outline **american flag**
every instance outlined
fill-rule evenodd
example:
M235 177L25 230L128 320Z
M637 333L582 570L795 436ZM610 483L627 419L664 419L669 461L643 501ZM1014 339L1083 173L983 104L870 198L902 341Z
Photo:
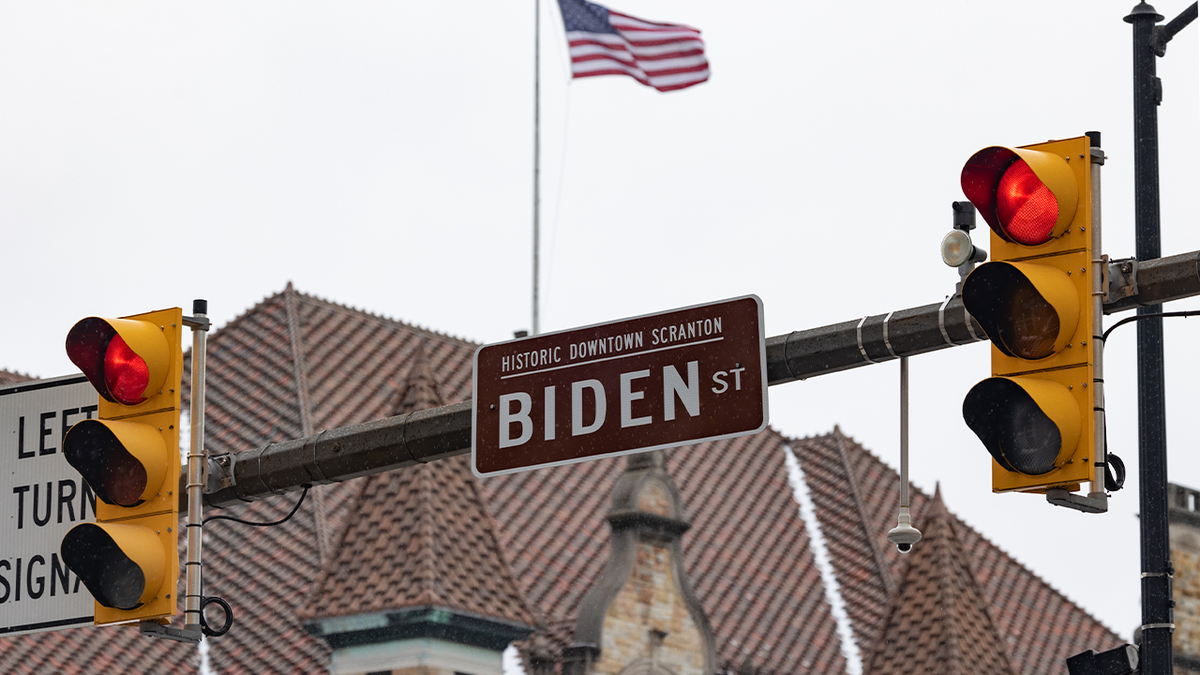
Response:
M682 25L650 22L617 12L584 0L559 0L569 46L574 78L616 74L629 76L644 84L664 92L688 87L706 81L710 74L699 30Z

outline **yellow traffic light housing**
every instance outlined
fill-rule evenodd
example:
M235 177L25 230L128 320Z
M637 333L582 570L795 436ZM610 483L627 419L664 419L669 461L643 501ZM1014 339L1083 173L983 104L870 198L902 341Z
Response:
M174 308L118 319L84 318L70 330L66 343L67 354L100 393L98 419L77 422L63 438L63 454L97 496L97 522L78 525L66 534L60 547L64 563L80 578L96 600L95 625L149 620L163 622L175 613L179 567L177 541L180 472L179 433L182 367L181 329L183 324L182 309Z
M963 402L963 418L993 456L993 491L1044 491L1054 488L1073 490L1094 478L1096 463L1105 461L1096 452L1094 364L1096 320L1094 249L1090 139L1086 136L1017 148L989 147L974 154L962 170L962 189L991 228L992 261L977 267L965 280L962 291L964 305L992 341L992 377L973 387Z

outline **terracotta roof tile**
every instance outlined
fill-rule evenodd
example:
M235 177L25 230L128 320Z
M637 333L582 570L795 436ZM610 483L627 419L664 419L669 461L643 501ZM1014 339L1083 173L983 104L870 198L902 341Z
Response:
M938 493L924 519L924 536L907 558L897 593L890 601L874 645L864 658L864 671L873 675L907 675L913 673L991 675L1015 675L1004 643L997 631L972 569L969 556L956 536L953 518L947 512Z
M301 610L302 619L325 618L424 607L447 608L533 627L535 620L509 570L495 535L495 525L483 501L467 456L458 456L443 461L366 477L350 510L350 516L333 557L311 588L308 605ZM436 381L426 361L421 359L412 368L397 397L400 402L393 415L442 405Z
M805 530L784 471L784 439L770 431L756 436L667 450L667 466L679 488L692 527L683 537L684 564L690 581L713 626L720 669L735 669L749 657L759 673L844 673L844 658ZM502 528L503 548L513 556L514 575L525 584L530 601L542 611L548 624L572 626L580 601L605 562L607 534L603 521L614 482L624 468L624 459L613 458L489 478L483 484Z
M845 597L848 585L883 588L883 580L877 577L876 553L883 552L892 579L898 578L904 561L886 538L887 531L895 524L899 476L869 452L836 429L831 434L792 442L804 469L831 552L831 559ZM1061 673L1067 657L1090 648L1101 651L1119 646L1125 641L969 526L952 516L956 534L971 558L973 569L999 633L1006 639L1015 671L1027 675ZM857 643L864 654L870 653L886 608L886 597L852 591L846 599ZM862 500L862 511L858 513L841 493L846 479L837 466L835 454L839 438L858 483ZM915 487L911 489L913 523L920 530L930 497ZM871 526L870 540L862 541L853 534L862 522Z
M31 380L36 378L21 373L0 369L0 386L8 385Z

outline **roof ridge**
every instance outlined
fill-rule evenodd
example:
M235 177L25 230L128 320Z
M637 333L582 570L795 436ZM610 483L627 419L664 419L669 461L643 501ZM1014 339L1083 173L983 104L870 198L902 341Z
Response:
M1080 605L1064 592L1038 574L1005 549L990 538L971 525L958 514L951 512L947 509L948 515L955 520L957 525L964 527L979 538L985 545L994 549L1004 558L1017 566L1033 580L1044 585L1048 589L1060 597L1067 603L1090 618L1110 632L1114 637L1121 639L1120 634L1086 609Z
M11 379L11 383L15 383L40 379L39 377L18 371L13 370L9 370L5 368L0 368L0 384Z
M303 437L310 437L314 432L311 410L308 382L308 365L305 356L304 339L301 334L303 327L301 318L296 306L295 292L290 280L283 293L288 342L287 347L292 364L291 372L295 388L294 393L300 420L300 426ZM323 493L319 491L313 491L312 498L313 519L318 548L319 567L323 567L330 556L330 541L331 536L326 505Z
M913 653L948 667L950 672L972 672L980 671L1016 674L1013 659L992 615L991 608L962 542L955 531L954 522L939 493L936 493L926 512L926 532L922 542L903 563L899 591L890 598L864 670L873 673L908 672L915 664L911 662ZM894 646L898 643L909 643L900 651Z
M1048 581L1039 575L987 535L982 534L980 530L972 526L959 514L950 510L943 502L943 507L948 515L975 535L981 540L1004 556L1008 560L1020 567L1023 571L1061 597L1073 607L1079 610L1111 632L1115 637L1119 634ZM835 433L842 435L856 447L882 464L888 471L896 474L898 481L898 472L881 457L851 437L844 434L835 426L834 431L827 435ZM928 499L932 499L933 495L920 488L917 484L910 480L910 491L914 491L922 497ZM940 490L940 485L935 485L935 492ZM824 436L813 436L818 439Z
M480 481L472 474L466 479L473 498L480 509L485 522L484 529L484 535L488 537L490 545L500 559L502 579L516 595L518 600L536 626L544 624L544 618L529 600L513 572L512 563L505 551L499 536L499 526L494 516L488 507L486 498L481 489Z
M249 317L255 314L258 309L269 302L284 295L291 282L289 281L287 287L283 290L274 293L263 298L256 303L245 309L227 322L219 327L214 325L208 338L210 340L214 338L220 333L244 321Z
M1103 626L1115 635L1119 634L1072 599L1061 590L1039 575L987 535L982 534L980 530L969 524L960 514L951 511L942 503L947 513L960 524L976 535L989 546L995 549L1005 557L1065 600L1074 607L1084 613ZM836 426L834 430L828 434L808 436L804 439L814 439L823 438L836 433L843 436L862 451L878 461L891 472L896 473L896 470L877 454L851 437L841 433ZM934 496L920 488L916 483L910 480L911 489L919 493L922 497L930 499ZM936 491L941 486L934 486Z
M442 575L438 574L438 562L442 557L441 540L438 536L438 529L436 520L435 501L432 487L433 469L425 465L414 467L418 506L417 525L423 545L418 550L419 559L417 564L422 573L418 582L422 587L418 593L427 595L429 604L448 605L441 587L443 583Z
M835 437L838 454L846 472L860 526L865 540L869 543L872 539L872 532L863 502L858 477L851 463L845 447L845 436L838 432ZM878 546L868 546L878 573L883 583L885 592L890 596L895 594L897 589L897 580L892 578L891 571L882 558L882 552Z
M434 330L430 328L346 304L330 300L317 295L303 292L295 289L289 280L284 289L264 297L256 303L248 307L224 324L219 326L214 326L209 339L216 338L222 332L237 325L256 313L259 308L289 293L302 300L317 302L339 310L351 312L363 317L368 317L385 324L418 332L435 339L458 346L477 347L484 343Z
M434 330L430 328L363 309L351 305L330 300L316 295L294 290L295 295L306 300L318 302L338 309L351 312L383 322L423 333L429 336L440 340L463 345L478 346L482 343L465 338Z

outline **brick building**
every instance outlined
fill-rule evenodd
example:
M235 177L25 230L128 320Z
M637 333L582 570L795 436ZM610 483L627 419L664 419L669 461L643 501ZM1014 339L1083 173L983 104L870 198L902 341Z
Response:
M1200 491L1172 484L1168 488L1168 510L1171 562L1174 569L1173 589L1175 630L1173 634L1173 648L1174 668L1176 675L1187 675L1200 673Z
M236 612L234 629L204 647L143 639L130 627L87 628L0 638L0 673L196 673L202 657L213 673L499 675L509 644L529 675L772 673L1062 673L1066 657L1086 649L1107 650L1124 641L953 515L939 497L913 490L912 518L927 536L908 557L898 555L885 536L894 522L898 475L837 428L823 436L792 440L770 429L755 436L478 480L465 456L311 489L295 517L275 527L249 527L219 520L205 527L205 592L228 599ZM470 398L472 343L299 293L289 285L209 336L206 432L210 453L233 453L334 428ZM275 521L293 508L296 493L225 510L246 520ZM2 383L24 377L4 372Z

